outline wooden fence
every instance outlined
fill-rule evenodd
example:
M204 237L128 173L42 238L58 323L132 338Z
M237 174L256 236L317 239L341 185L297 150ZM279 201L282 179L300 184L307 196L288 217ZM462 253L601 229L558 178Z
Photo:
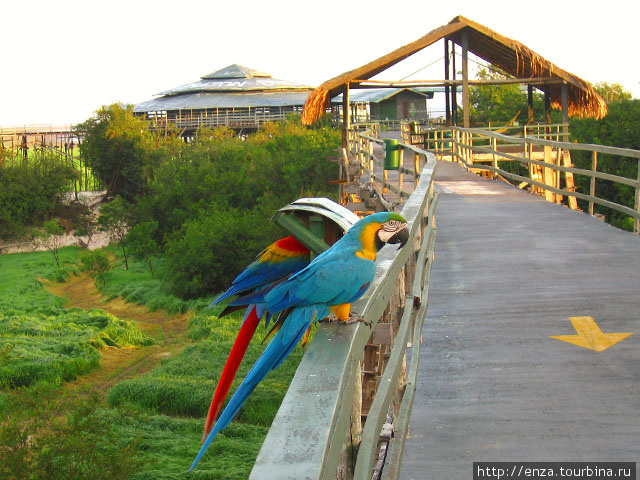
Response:
M412 405L419 359L420 334L428 303L429 283L436 233L434 212L437 204L437 196L433 189L433 178L436 164L434 155L414 147L406 146L419 155L418 170L410 173L417 179L413 193L402 204L400 212L408 221L411 239L399 252L392 246L381 250L376 261L377 275L367 295L353 305L352 310L361 314L373 327L368 327L360 323L353 325L321 324L305 354L261 449L250 477L255 480L283 479L346 479L397 478ZM406 355L408 347L411 352L411 365L406 369ZM369 131L358 134L369 139Z
M484 129L466 129L458 127L420 128L420 137L406 135L410 143L417 143L433 153L440 159L458 161L468 169L495 178L507 179L515 182L519 188L527 188L551 202L558 203L566 202L571 209L579 209L577 199L586 201L589 214L594 215L594 205L600 205L622 213L632 218L635 232L640 232L640 151L631 149L553 140L568 137L564 124L529 127L515 136ZM598 155L612 155L637 162L636 179L598 171ZM635 192L633 205L623 205L612 200L596 196L596 183L597 179L631 187ZM591 159L591 168L577 168L571 161L576 152L587 152ZM578 191L576 180L577 175L588 176L589 191ZM516 173L503 167L514 162L524 167Z
M58 158L77 172L77 177L68 188L77 195L81 191L96 191L104 188L99 181L92 173L85 161L80 156L79 145L82 140L78 133L70 126L32 125L22 127L0 128L0 151L4 150L10 153L9 162L28 162L33 160L43 153L47 153Z

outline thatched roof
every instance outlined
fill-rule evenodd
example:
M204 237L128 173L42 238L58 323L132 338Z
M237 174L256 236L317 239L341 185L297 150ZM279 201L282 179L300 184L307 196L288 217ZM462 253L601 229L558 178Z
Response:
M521 43L503 36L488 28L461 16L457 16L451 22L432 31L417 40L365 65L340 75L325 82L314 90L306 102L302 117L304 123L309 124L323 116L328 100L342 92L346 84L360 83L353 81L369 79L437 41L446 38L461 44L462 31L467 31L469 51L515 78L522 79L524 84L539 79L557 80L558 82L547 84L553 108L561 108L561 86L559 82L566 82L568 86L568 113L572 116L601 118L607 115L606 103L589 83L551 63Z

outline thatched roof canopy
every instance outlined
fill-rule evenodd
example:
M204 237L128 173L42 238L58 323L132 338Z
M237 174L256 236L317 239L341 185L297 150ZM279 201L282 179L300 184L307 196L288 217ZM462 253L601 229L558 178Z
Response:
M304 123L309 124L322 116L328 101L343 91L346 85L369 79L441 39L449 39L460 44L463 30L468 34L468 50L517 79L522 79L523 83L538 83L542 80L556 80L547 84L553 108L561 108L561 82L568 84L568 113L572 116L601 118L607 115L606 103L589 83L551 63L521 43L503 36L488 28L461 16L457 16L451 22L432 31L417 40L365 65L340 75L325 82L313 91L306 102L302 117Z

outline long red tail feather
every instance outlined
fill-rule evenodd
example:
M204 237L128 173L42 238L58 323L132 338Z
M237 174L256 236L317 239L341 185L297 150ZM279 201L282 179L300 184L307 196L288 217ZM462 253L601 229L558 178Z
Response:
M204 433L202 441L204 442L212 428L230 388L236 373L247 348L260 320L257 314L255 305L253 305L238 334L227 360L216 389L209 409L205 424Z

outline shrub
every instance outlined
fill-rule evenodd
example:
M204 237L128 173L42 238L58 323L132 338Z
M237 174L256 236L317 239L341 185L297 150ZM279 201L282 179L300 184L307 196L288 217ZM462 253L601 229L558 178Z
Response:
M166 277L171 289L176 295L187 298L193 298L224 289L255 256L263 248L274 240L274 232L267 219L255 211L242 211L234 209L218 209L186 222L180 232L172 237L166 246Z
M91 251L88 251L80 255L80 270L88 274L95 281L102 282L106 274L111 268L111 266L108 254L102 250L95 250Z

